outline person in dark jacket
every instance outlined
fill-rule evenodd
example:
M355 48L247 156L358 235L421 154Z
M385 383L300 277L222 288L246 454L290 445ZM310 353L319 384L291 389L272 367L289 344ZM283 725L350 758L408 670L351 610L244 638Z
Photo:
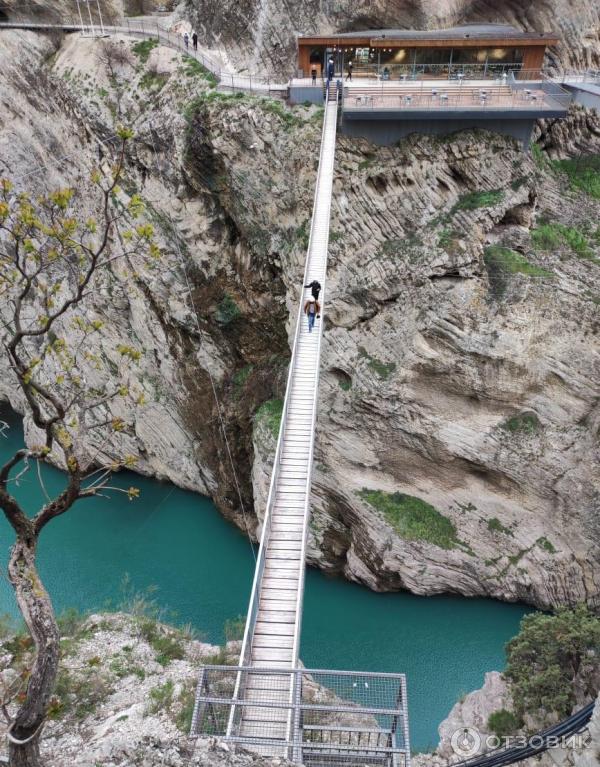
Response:
M306 288L311 288L312 295L316 301L318 301L319 295L321 289L321 285L317 280L313 280L310 284L303 286Z
M192 35L192 39L193 47L194 51L197 51L198 47L198 36L196 32L194 31Z
M311 71L312 84L315 85L316 85L317 74L317 70L315 66L312 66Z
M335 66L333 58L330 58L328 62L327 70L328 74L328 79L330 82L333 78L335 73Z
M352 61L349 61L347 67L347 80L352 81L352 77L353 67Z

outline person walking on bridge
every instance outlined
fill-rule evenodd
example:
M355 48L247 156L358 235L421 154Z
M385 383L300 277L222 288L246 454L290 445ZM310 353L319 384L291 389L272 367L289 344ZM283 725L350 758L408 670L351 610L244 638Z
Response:
M193 48L195 52L196 51L198 50L198 37L197 33L193 30L192 37Z
M352 61L349 61L347 67L347 80L352 81L352 76L353 66Z
M331 82L334 76L335 72L335 66L333 58L330 58L327 66L328 80Z
M189 33L186 31L185 30L183 37L186 50L189 48Z
M311 292L313 297L314 297L315 301L318 301L319 295L321 289L321 285L317 280L313 280L312 282L304 286L306 288L311 288Z
M311 297L306 302L304 307L304 311L307 316L308 320L308 330L310 334L314 326L315 321L315 317L319 315L320 311L320 307L319 302L315 299Z

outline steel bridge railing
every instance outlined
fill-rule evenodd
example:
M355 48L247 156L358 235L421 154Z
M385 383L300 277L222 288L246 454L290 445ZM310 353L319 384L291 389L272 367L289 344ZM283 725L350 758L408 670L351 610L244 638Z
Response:
M296 762L313 767L342 764L348 767L370 764L382 767L410 767L410 745L408 737L408 715L405 677L401 674L393 674L296 668L288 670L247 667L211 666L202 669L192 720L192 736L215 736L258 752L286 754ZM244 720L251 719L259 724L252 735L244 735L241 728L229 729L230 711L232 707L244 709ZM263 682L261 691L254 690L251 698L237 697L237 677L240 673ZM294 726L283 738L277 724L281 710L288 711ZM291 687L297 692L292 700L283 700L278 691Z
M281 469L281 458L285 443L289 409L292 392L296 360L304 314L303 310L304 292L301 290L286 386L286 392L281 417L280 426L262 529L259 549L251 591L250 600L240 656L240 667L250 666L253 640L259 611L261 586L265 568L273 515L273 508L276 496ZM317 205L326 141L327 120L325 115L323 121L318 170L313 201L313 215ZM302 286L306 284L311 268L310 259L314 230L311 224ZM300 622L297 618L293 641L293 664L297 664L300 636ZM308 463L309 473L302 515L306 517L310 496L310 473L312 469L312 454L312 445ZM301 614L303 594L303 575L304 569L302 565L299 586L296 599L296 616ZM241 710L231 706L228 731L232 732L238 724ZM241 672L236 679L235 699L242 697L244 676ZM318 325L317 360L320 356L323 321ZM315 414L318 391L318 365L317 368L313 404ZM300 562L305 562L306 546L306 529L303 538ZM323 283L321 298L323 318L325 286ZM325 97L325 105L330 94L327 87ZM291 697L297 694L292 686L290 693ZM288 721L288 732L293 724Z

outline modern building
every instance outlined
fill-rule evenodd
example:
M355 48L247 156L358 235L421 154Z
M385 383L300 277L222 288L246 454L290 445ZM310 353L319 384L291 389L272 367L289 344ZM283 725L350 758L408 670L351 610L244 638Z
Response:
M554 34L525 32L503 24L471 24L444 30L375 30L323 36L299 36L298 41L298 74L288 84L291 103L322 102L326 81L340 96L341 132L347 135L364 137L378 144L392 144L410 133L446 134L469 128L480 128L511 136L527 147L536 119L567 116L572 95L542 72L546 48L559 42ZM332 61L334 76L329 78Z
M298 77L309 77L312 69L316 69L318 76L325 73L326 62L333 57L336 73L346 73L350 60L353 66L353 76L373 77L377 76L391 79L428 77L451 78L461 73L472 78L518 70L533 72L541 70L547 46L558 44L558 38L551 33L524 32L506 24L468 24L448 29L420 31L395 29L350 32L324 36L302 35L298 37Z

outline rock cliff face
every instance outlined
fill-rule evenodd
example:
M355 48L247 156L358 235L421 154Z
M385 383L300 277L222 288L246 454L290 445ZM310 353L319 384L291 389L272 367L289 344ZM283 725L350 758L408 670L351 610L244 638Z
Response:
M538 0L525 4L517 0L503 0L499 4L486 0L374 0L307 0L301 3L291 3L286 0L246 0L240 3L236 0L184 0L183 8L210 45L219 43L228 48L239 64L253 70L268 68L272 71L293 74L296 48L295 39L296 34L322 34L367 29L401 28L430 29L448 27L465 23L482 22L508 23L528 31L555 31L561 39L561 45L549 52L548 62L551 67L585 68L598 66L600 59L600 10L594 0Z
M543 156L527 157L509 140L491 134L466 132L443 140L415 136L390 149L344 138L338 141L310 550L311 563L381 590L405 588L420 594L447 592L518 599L542 606L598 601L598 357L598 202L577 189ZM5 170L24 190L84 181L100 153L104 163L116 121L125 121L137 130L123 194L141 193L165 251L159 270L116 267L100 281L86 312L104 322L92 349L108 366L118 364L117 344L127 343L145 352L129 383L135 399L109 415L124 417L131 427L102 449L106 455L137 454L140 470L211 495L224 514L252 533L264 507L292 329L309 227L320 131L320 113L313 107L288 110L276 101L215 93L206 75L163 48L139 52L128 40L117 43L127 55L115 57L103 42L68 39L59 43L26 33L1 33L3 108L0 129ZM597 118L574 116L583 143L596 147ZM246 513L242 510L212 389L214 383ZM7 371L2 371L0 397L23 409ZM540 140L560 154L561 130L546 125ZM187 298L189 280L198 320ZM32 174L43 161L48 171Z

